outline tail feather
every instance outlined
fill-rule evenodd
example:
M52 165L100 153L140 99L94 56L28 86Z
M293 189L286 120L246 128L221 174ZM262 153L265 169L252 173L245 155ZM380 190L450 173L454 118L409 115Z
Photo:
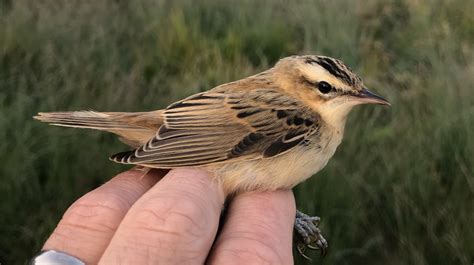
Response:
M156 132L163 122L160 111L127 113L125 112L107 112L85 111L73 111L69 112L41 112L34 116L34 119L53 125L67 127L93 129L111 132L120 136L122 141L130 146L137 147L147 142L150 138L154 136Z
M138 126L134 124L130 124L122 120L117 120L114 116L109 114L92 111L74 111L70 112L49 112L45 113L41 112L36 116L33 117L40 121L48 123L52 125L68 127L82 128L86 128L102 130L110 130L116 129L125 130L129 129L133 130L150 129L142 126Z

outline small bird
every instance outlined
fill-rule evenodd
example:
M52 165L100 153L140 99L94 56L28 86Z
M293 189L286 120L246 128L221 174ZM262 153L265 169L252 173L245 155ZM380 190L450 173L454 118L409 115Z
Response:
M312 55L284 57L268 70L240 80L220 85L207 91L193 95L170 105L165 109L146 112L106 112L84 111L38 113L35 119L60 126L102 130L117 134L123 142L134 149L116 154L109 158L118 163L139 165L149 168L169 169L187 167L197 167L213 172L228 196L244 191L290 189L321 170L332 156L341 142L348 114L353 107L360 104L373 104L390 105L388 101L368 90L359 76L339 60L324 56ZM327 244L318 227L320 219L297 211L295 225L295 233L299 242L296 249L303 255L306 248L326 250Z

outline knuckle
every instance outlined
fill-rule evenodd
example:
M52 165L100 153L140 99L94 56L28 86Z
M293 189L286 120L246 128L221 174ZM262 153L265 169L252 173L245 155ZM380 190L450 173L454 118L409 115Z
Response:
M201 223L197 220L202 220L204 215L199 208L198 204L192 201L184 200L174 201L173 203L161 202L149 204L146 204L142 210L140 210L136 217L137 223L147 227L150 225L155 226L159 226L166 230L180 232L187 232L187 230L198 229L202 228Z
M128 205L119 195L112 193L109 194L105 193L91 193L81 198L72 205L70 207L66 212L61 221L61 225L66 226L71 226L77 228L106 232L115 231L128 209Z
M151 198L145 201L141 209L137 211L133 219L133 229L142 230L159 234L159 238L168 241L191 241L195 240L206 235L209 230L209 224L208 219L200 202L196 200L190 200L187 198L167 198L167 201L160 198Z

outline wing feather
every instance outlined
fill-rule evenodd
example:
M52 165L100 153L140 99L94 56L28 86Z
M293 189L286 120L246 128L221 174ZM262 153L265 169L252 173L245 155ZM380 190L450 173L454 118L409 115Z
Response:
M319 117L300 103L275 90L269 89L257 89L251 91L226 94L212 91L197 94L171 105L163 112L164 122L154 137L150 141L134 151L117 154L111 158L115 162L137 164L161 168L168 168L209 164L230 160L245 159L249 160L263 158L273 157L284 153L301 143L311 135L318 131L318 125Z

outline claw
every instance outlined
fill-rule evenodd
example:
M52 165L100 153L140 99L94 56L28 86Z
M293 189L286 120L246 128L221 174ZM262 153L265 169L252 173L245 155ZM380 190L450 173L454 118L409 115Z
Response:
M327 246L320 248L320 255L321 257L325 257L327 253Z
M301 256L307 260L312 261L312 259L306 255L304 253L306 249L306 246L302 244L298 244L297 246L297 250Z
M320 217L312 217L298 211L297 211L296 215L295 228L296 238L299 242L297 243L296 247L300 255L306 259L311 260L305 253L306 249L316 250L320 250L321 257L324 257L327 253L327 242L322 235L320 230L318 226L320 222Z
M308 247L310 249L314 250L318 250L321 248L311 245L312 244L309 244L305 246Z
M316 246L309 244L304 247L306 247L312 250L320 250L321 254L321 257L324 257L327 253L327 244L323 243L325 242L318 241L316 244L318 245Z

